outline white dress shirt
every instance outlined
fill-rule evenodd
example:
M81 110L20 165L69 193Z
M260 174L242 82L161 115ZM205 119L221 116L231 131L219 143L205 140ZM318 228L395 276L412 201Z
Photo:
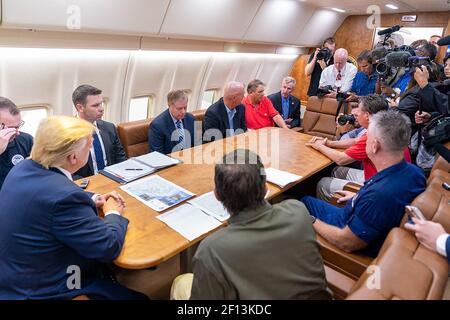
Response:
M447 257L446 248L446 244L447 240L450 235L448 234L441 234L443 235L439 236L436 242L436 248L438 253L445 257Z
M323 69L319 83L319 87L323 87L329 85L335 89L340 88L339 92L347 92L351 89L353 81L358 71L356 67L351 63L347 62L343 69L341 71L341 80L338 80L338 71L333 64Z
M72 174L71 176L70 172L65 169L61 167L55 167L60 171L71 181L73 181ZM106 216L109 214L115 214L120 215L119 211L111 210L104 213L105 217ZM94 203L97 197L101 195L99 194L94 194L91 198Z

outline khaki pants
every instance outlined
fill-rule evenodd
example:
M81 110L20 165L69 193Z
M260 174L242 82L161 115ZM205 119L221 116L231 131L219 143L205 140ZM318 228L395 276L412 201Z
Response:
M343 189L348 182L352 182L364 185L364 171L357 169L339 166L333 169L332 173L332 177L325 177L321 179L317 185L316 192L316 196L320 199L328 202L332 197L332 195L338 191Z
M172 284L170 295L170 299L173 300L189 300L191 294L191 290L193 281L193 273L187 273L180 275L175 278Z

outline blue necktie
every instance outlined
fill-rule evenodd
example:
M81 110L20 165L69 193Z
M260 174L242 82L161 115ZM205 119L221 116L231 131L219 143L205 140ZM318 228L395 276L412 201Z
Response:
M176 122L176 126L178 133L179 137L178 142L179 145L181 143L182 144L184 139L183 134L183 129L181 125L181 120L177 120Z
M103 170L105 166L103 151L101 145L99 138L96 132L93 135L93 144L96 161L98 170Z
M284 119L288 119L289 115L289 99L284 99L283 97L282 102L282 115Z

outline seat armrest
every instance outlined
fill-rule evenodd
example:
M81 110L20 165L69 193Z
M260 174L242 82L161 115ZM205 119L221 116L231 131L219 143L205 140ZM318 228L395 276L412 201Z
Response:
M333 293L334 298L338 300L342 300L346 298L357 281L327 266L324 266L325 274L328 286Z
M304 128L300 127L295 127L290 129L293 130L293 131L303 133L304 132Z
M325 264L331 268L347 276L352 279L357 280L363 273L373 260L373 258L356 253L348 253L338 248L329 242L319 235L317 235L317 240L319 244L321 254L323 258Z
M351 192L358 193L362 186L362 185L359 184L354 182L349 182L344 186L343 190L349 191Z

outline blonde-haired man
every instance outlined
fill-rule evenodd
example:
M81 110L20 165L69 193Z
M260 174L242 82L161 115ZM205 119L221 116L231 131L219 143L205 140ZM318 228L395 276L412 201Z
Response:
M72 174L86 164L92 143L93 124L81 119L63 116L46 118L39 126L31 154L31 158L23 161L12 169L6 179L0 194L2 209L0 213L0 290L0 299L69 299L82 294L94 299L138 299L144 296L111 281L104 272L103 262L111 262L118 256L122 248L128 223L127 219L121 216L125 205L123 199L116 193L97 195L85 192L72 181ZM102 208L105 216L103 220L98 217L97 208Z

